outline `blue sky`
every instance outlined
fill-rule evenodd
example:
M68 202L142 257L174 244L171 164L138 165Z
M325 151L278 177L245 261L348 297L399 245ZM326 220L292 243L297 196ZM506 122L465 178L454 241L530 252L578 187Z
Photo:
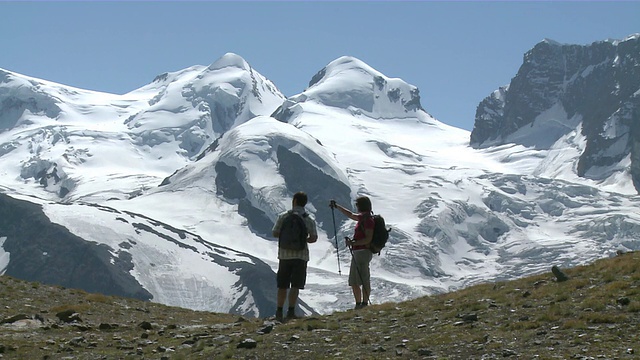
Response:
M80 88L122 94L150 83L157 74L179 70L194 65L208 65L227 52L234 52L246 59L253 68L271 80L287 97L302 92L314 74L334 59L344 55L355 56L389 77L400 78L420 89L423 107L440 121L471 131L478 102L500 86L508 84L520 67L524 53L546 37L562 43L585 44L606 39L621 39L640 30L640 2L460 2L362 2L292 2L206 2L123 1L87 2L0 2L0 68Z

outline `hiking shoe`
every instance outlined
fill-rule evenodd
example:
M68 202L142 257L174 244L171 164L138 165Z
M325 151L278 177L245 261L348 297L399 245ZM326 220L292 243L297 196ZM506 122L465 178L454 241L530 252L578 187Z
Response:
M299 319L299 317L293 313L288 313L286 317L287 322L289 320Z
M367 302L363 302L361 303L356 303L356 305L355 305L354 309L359 310L357 309L361 309L369 305L368 304Z
M278 310L276 311L275 320L280 322L283 323L284 321L283 315L283 311L282 310Z

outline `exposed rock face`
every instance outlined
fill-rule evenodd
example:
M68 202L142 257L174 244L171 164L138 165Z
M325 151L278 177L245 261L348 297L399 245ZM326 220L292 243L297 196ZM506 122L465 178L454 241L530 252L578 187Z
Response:
M636 188L640 188L640 158L638 125L640 118L640 35L636 34L621 41L603 41L584 46L559 44L545 39L524 55L524 62L508 87L501 88L482 101L477 108L475 125L471 135L471 145L480 148L507 143L516 143L543 149L548 148L562 136L574 130L581 123L581 131L586 140L585 148L579 160L577 171L579 176L597 179L618 170L615 166L630 155L631 170ZM558 110L552 117L549 111L554 108ZM531 129L542 126L537 133Z
M142 287L129 272L133 266L130 257L122 256L115 258L109 255L111 250L105 245L88 242L71 233L64 227L50 222L39 205L15 199L0 193L0 233L6 237L2 248L8 252L11 259L6 269L6 274L14 277L72 288L79 288L88 291L147 300L151 299L152 295Z

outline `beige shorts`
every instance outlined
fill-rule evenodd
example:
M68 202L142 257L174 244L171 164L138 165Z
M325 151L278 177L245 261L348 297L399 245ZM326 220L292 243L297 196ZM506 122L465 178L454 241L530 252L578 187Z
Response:
M352 255L351 265L348 282L349 286L356 286L363 285L366 290L370 290L370 269L369 265L372 258L373 254L370 250L366 249L352 251L353 257Z

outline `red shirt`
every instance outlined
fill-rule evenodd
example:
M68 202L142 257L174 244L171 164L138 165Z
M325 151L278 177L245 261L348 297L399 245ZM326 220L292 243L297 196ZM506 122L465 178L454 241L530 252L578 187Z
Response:
M353 240L355 241L363 239L367 236L365 234L365 229L369 229L373 230L375 225L373 218L370 213L360 213L358 216L358 220L354 231ZM352 250L368 249L369 245L356 245L358 246L353 246Z

